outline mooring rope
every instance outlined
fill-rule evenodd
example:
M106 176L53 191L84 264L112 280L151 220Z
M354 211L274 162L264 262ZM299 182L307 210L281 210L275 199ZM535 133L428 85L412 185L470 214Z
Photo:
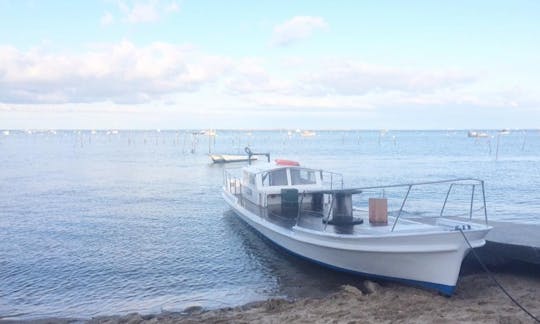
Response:
M503 292L509 299L535 321L540 323L540 319L538 318L529 311L523 306L507 292L507 290L498 282L494 276L489 270L485 264L484 264L467 238L462 229L459 229L459 230L464 238L468 245L471 249L474 256L480 264L484 270L492 280Z

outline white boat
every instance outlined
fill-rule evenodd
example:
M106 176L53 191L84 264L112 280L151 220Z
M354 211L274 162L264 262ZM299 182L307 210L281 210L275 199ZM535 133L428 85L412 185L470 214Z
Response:
M222 154L221 154L208 154L211 159L213 163L224 163L241 162L245 162L251 160L257 160L257 156L253 156L249 157L245 155Z
M195 135L203 135L213 137L211 136L216 136L217 134L215 130L202 130L198 131L193 131L192 134Z
M302 138L303 137L311 137L316 136L316 132L307 130L303 131L301 133Z
M450 296L455 289L462 261L470 249L485 245L485 237L491 228L487 223L483 180L463 179L400 185L345 189L340 174L304 167L295 161L279 160L271 163L268 155L268 163L260 163L242 168L240 177L234 176L230 170L225 170L222 196L240 218L265 237L290 253L337 270L382 279L395 280L436 290ZM444 203L436 207L441 208L439 217L421 217L417 219L403 217L405 205L410 192L429 185L449 187ZM443 216L448 210L447 202L453 188L463 185L472 187L469 219L460 219ZM365 195L374 190L389 190L403 187L407 193L400 204L401 208L387 213L387 198L374 198ZM485 224L472 222L474 191L480 188L483 200L482 215ZM368 199L369 211L353 206L353 201L358 202L359 198Z
M485 133L486 132L469 131L468 133L468 137L477 138L485 138L489 137L489 134Z

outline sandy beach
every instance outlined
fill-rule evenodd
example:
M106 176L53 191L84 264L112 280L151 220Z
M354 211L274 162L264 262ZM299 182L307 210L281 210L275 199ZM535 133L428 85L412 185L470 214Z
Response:
M323 298L304 298L296 300L276 299L253 303L239 307L205 311L197 307L192 307L181 313L172 313L151 315L131 314L123 316L101 317L90 320L91 323L238 323L535 323L532 319L510 301L485 273L477 272L461 277L455 294L449 298L424 290L395 283L365 281L359 286L344 285L339 291ZM501 269L495 272L496 278L519 302L536 316L540 315L540 274L537 267L524 269L515 267Z

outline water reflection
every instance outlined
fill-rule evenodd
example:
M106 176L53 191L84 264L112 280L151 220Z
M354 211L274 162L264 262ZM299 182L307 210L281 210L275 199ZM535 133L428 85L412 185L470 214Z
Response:
M242 245L245 253L256 260L260 265L262 270L266 271L272 277L276 278L276 286L270 291L275 294L295 298L311 296L320 297L328 295L330 293L337 291L339 287L345 284L360 286L364 278L328 269L317 264L292 255L258 233L231 211L227 211L224 215L224 221L236 235L242 238Z

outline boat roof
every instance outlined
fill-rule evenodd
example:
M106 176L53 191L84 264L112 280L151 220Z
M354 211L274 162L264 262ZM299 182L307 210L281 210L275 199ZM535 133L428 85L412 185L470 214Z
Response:
M243 170L248 172L251 173L257 173L274 170L280 169L291 168L300 168L314 170L318 170L312 168L301 166L303 165L287 165L279 164L274 161L267 163L262 163L252 164L243 168Z

